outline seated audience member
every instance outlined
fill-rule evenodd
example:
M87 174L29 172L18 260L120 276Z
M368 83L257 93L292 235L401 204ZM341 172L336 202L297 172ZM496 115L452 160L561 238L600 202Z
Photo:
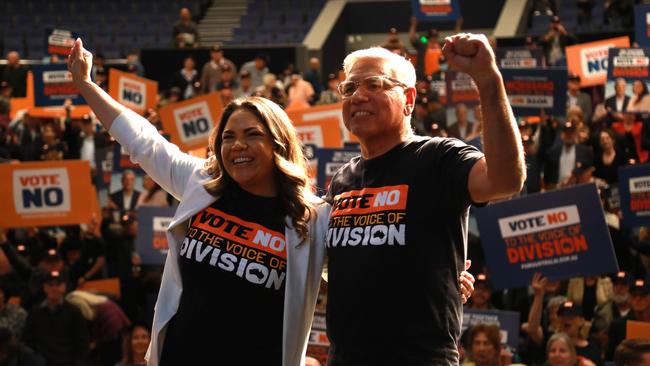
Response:
M216 90L216 85L221 79L221 75L224 69L229 68L231 69L232 73L236 75L237 69L234 63L230 60L224 57L222 48L220 44L216 44L212 46L210 54L212 59L203 66L201 74L201 87L203 93L208 93Z
M448 136L459 139L464 141L474 130L474 122L468 120L468 115L467 106L463 104L458 104L455 108L456 122L447 128Z
M600 131L599 136L600 153L596 154L594 158L594 163L595 169L593 175L597 178L601 179L608 184L614 184L618 182L618 168L629 164L630 157L616 145L617 137L614 132L608 129L604 129Z
M303 77L299 74L293 74L291 79L291 83L288 89L288 104L290 105L296 103L299 105L309 105L312 101L315 94L315 91L311 83L303 79Z
M255 90L252 84L250 72L246 71L241 71L239 78L239 84L238 88L234 90L234 97L236 98L252 96Z
M467 306L469 309L484 310L489 310L494 308L492 304L491 305L492 290L491 286L485 273L478 273L476 276L476 281L474 287L474 292Z
M46 294L46 300L32 308L27 317L23 335L23 339L26 345L45 357L48 366L58 366L81 365L86 355L89 345L89 336L86 322L78 308L63 299L66 291L66 282L63 275L56 270L48 274L43 285L43 289Z
M615 95L605 99L604 105L607 113L606 122L608 126L612 123L616 121L623 121L623 114L627 109L630 101L630 97L626 93L626 86L627 84L624 78L617 78L615 82Z
M20 341L8 328L0 327L0 364L10 366L46 366L45 359L41 356L37 354L30 348L23 345Z
M142 206L148 206L165 207L169 206L168 197L167 192L162 189L151 177L145 174L143 177L143 187L145 191L140 194L138 198L137 202L135 206L136 209Z
M263 85L255 89L254 95L266 98L274 102L282 107L286 107L286 96L284 90L277 85L277 80L275 75L271 73L267 73L264 77Z
M129 331L124 333L122 345L122 360L114 366L137 366L146 365L145 355L150 341L150 337L149 327L141 325L134 325Z
M10 294L7 287L3 286L0 286L0 328L5 328L9 330L13 336L19 339L21 338L23 329L27 315L27 312L21 306L8 303Z
M252 85L255 89L264 85L266 76L269 72L268 63L268 56L261 53L256 55L254 59L243 64L240 71L247 71L251 78Z
M501 366L500 356L501 350L501 340L499 327L495 325L478 324L469 329L467 356L462 365L465 366Z
M579 107L582 111L584 115L584 121L588 123L591 122L592 110L592 101L590 95L580 90L580 76L575 74L569 75L567 86L567 110L575 106Z
M172 75L170 82L170 87L178 87L182 92L182 99L189 99L199 94L200 84L199 74L195 67L195 61L193 57L187 55L183 62L183 68Z
M116 209L122 212L135 210L139 197L141 193L135 189L135 183L136 177L134 171L127 170L122 173L121 183L122 185L122 189L114 193L110 194L108 206L113 209Z
M588 321L592 320L595 307L603 304L611 299L613 290L611 280L605 276L589 276L587 277L578 277L570 279L568 284L567 295L568 300L579 306L583 309L584 318Z
M635 112L650 113L650 94L647 86L645 81L639 79L634 81L632 90L633 94L628 104L627 112Z
M179 20L173 25L172 32L173 40L175 48L193 48L198 47L199 41L199 36L198 27L196 23L192 21L190 10L187 8L181 8L179 15Z
M598 366L604 366L601 354L601 350L592 342L586 339L587 324L586 324L582 309L579 305L567 300L557 309L560 325L559 331L566 333L571 340L576 349L577 354L589 360Z
M614 355L614 366L646 366L650 365L650 339L626 339L617 346Z
M328 82L327 87L322 93L321 91L320 97L317 104L321 105L330 104L340 103L342 99L340 94L337 89L339 82L339 80L335 73L330 73L328 76Z
M215 86L216 90L220 91L224 89L236 89L239 85L235 79L236 73L235 75L236 70L228 65L225 65L222 70L219 80Z
M557 144L548 151L546 155L544 167L544 182L547 189L552 189L565 182L571 177L573 170L576 166L576 162L580 161L584 162L592 159L592 153L590 148L577 143L576 125L571 120L562 125L562 129L560 133L561 144Z
M554 333L549 339L547 343L546 359L545 366L586 366L583 360L579 361L576 352L576 350L570 338L564 333Z
M609 342L610 350L608 351L608 355L612 355L614 353L615 347L626 338L627 320L632 320L644 322L650 322L650 284L648 281L641 279L637 279L633 283L630 289L630 303L632 311L627 316L618 318L613 320L610 326L609 333Z
M79 286L89 280L95 280L103 278L106 264L106 244L102 237L95 234L95 229L97 224L93 218L92 223L82 229L79 237L69 236L61 245L61 252L65 261L69 268L70 283L75 286Z
M605 329L609 329L612 322L616 319L628 316L631 312L630 297L630 275L626 272L620 271L613 277L612 282L613 292L611 298L605 303L597 305L594 312L593 324L600 324L600 328Z

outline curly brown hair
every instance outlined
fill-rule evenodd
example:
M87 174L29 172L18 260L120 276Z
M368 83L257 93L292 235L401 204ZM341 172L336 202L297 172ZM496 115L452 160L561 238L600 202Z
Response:
M215 177L204 185L205 189L215 197L219 198L227 187L234 183L232 177L225 171L221 154L222 134L226 124L232 114L239 110L245 110L251 112L265 127L269 133L274 146L274 154L275 173L274 177L283 214L289 216L295 229L302 241L307 238L309 221L315 213L314 206L309 198L313 188L307 172L307 161L303 153L302 145L298 139L295 128L287 115L278 105L267 99L259 97L247 97L237 99L228 104L224 110L218 125L211 133L209 139L209 148L214 155L213 164L208 170L216 172Z

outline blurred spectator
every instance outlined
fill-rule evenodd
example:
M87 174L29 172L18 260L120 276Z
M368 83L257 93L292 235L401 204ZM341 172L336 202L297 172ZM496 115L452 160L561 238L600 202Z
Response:
M592 22L592 9L595 4L595 0L575 0L576 4L579 10L578 13L578 25L586 26Z
M129 50L126 56L127 66L127 70L132 73L138 76L143 77L145 76L145 71L144 67L140 61L138 51L134 50Z
M89 326L90 330L90 337L93 347L88 357L88 361L100 365L111 366L120 360L121 346L121 334L129 327L131 323L119 306L114 302L105 296L77 290L66 295L65 300L79 309Z
M159 104L161 108L167 105L175 103L181 101L182 97L182 90L178 87L172 87L167 91L166 96L166 98L162 99Z
M556 333L550 337L547 343L546 353L547 361L544 365L551 366L587 366L583 363L579 363L575 347L568 336L564 333Z
M15 335L13 335L10 329L4 328L0 328L0 365L13 366L45 366L45 360L31 349L22 345L20 341L16 339Z
M235 70L228 66L224 66L221 73L219 81L216 85L216 90L220 91L223 89L235 89L239 86L235 78Z
M93 80L95 84L99 86L102 89L107 92L108 90L108 77L106 69L102 68L99 69L95 71L95 76Z
M54 123L50 122L42 123L41 131L42 135L43 145L41 153L41 160L61 160L63 157L64 149L64 145L58 137L57 130Z
M455 123L448 127L447 130L449 137L458 138L456 139L464 140L473 132L474 128L474 122L468 120L468 115L467 106L461 103L456 105L455 110L456 119Z
M134 325L132 329L124 334L122 346L122 361L114 366L138 366L146 364L145 356L150 340L150 335L149 328L142 325Z
M96 80L96 73L101 71L107 74L107 68L105 64L105 58L103 54L104 53L98 52L93 55L93 66L91 70L91 78L92 80Z
M417 51L417 63L416 72L419 79L424 79L440 71L440 60L443 56L438 37L438 32L435 28L429 30L426 37L420 37L416 32L418 22L416 17L411 17L409 32L409 39L412 45Z
M617 78L615 82L615 95L605 99L605 107L607 111L607 120L608 126L615 121L622 121L623 117L622 113L626 111L628 107L630 101L630 97L626 93L626 83L625 79L621 78Z
M135 210L136 204L138 201L140 195L139 191L135 190L135 183L136 177L134 172L130 170L127 170L122 173L121 183L122 185L122 189L109 195L109 208L117 209L122 212Z
M264 85L264 79L265 75L269 73L268 64L269 63L268 56L265 54L260 53L255 56L254 60L249 61L243 64L241 68L242 72L246 71L250 74L252 86L255 88L257 88Z
M478 324L469 329L468 346L468 352L466 360L462 364L462 366L501 366L500 358L501 342L500 331L497 325Z
M14 128L15 137L18 148L19 159L22 161L35 161L40 160L42 150L43 142L40 126L40 120L25 113Z
M0 81L0 122L8 120L9 118L11 104L10 104L12 89L8 82L3 80L4 81Z
M10 294L7 287L3 286L0 286L0 329L5 328L10 330L12 335L19 339L21 338L27 315L27 313L23 308L18 305L10 304L9 302Z
M288 63L284 69L283 68L282 74L278 75L278 80L282 85L282 86L285 91L288 90L288 89L291 84L293 74L297 73L297 71L294 64L290 63L289 64Z
M106 147L109 142L105 135L97 132L95 123L90 115L84 114L79 123L75 123L67 116L65 123L65 129L63 137L66 147L66 158L73 159L80 159L88 161L93 175L96 169L97 152L101 149ZM70 109L68 106L66 109L69 117Z
M580 89L580 76L576 74L571 74L568 79L567 86L567 110L571 109L571 107L578 106L582 112L584 117L585 122L591 122L592 110L591 97L586 93L582 92Z
M179 15L179 20L173 25L172 32L172 37L174 41L174 46L177 48L194 48L198 47L199 38L198 27L192 20L189 8L181 8Z
M589 276L587 277L576 277L569 280L567 292L567 298L575 304L581 306L584 316L587 321L591 321L593 317L596 306L601 306L611 298L613 291L613 286L609 277Z
M637 279L633 283L630 289L630 303L632 311L627 316L623 316L612 321L609 331L609 341L610 349L607 355L612 355L616 346L622 342L626 337L627 321L630 320L634 320L644 322L650 322L650 285L647 280Z
M251 74L247 71L241 71L239 78L239 86L235 89L233 94L235 98L246 97L253 95L255 89L252 85Z
M283 107L287 106L286 105L286 96L283 89L277 85L277 80L274 74L269 73L264 76L264 82L262 86L256 88L254 95L263 97L268 99Z
M337 88L339 83L339 80L336 74L330 73L328 76L328 80L327 89L321 93L317 104L321 105L328 104L333 104L341 102L342 98Z
M198 72L195 68L195 62L192 56L186 56L183 62L183 68L173 74L170 83L171 87L176 87L181 88L183 99L190 99L198 93L200 86L200 82Z
M557 310L560 323L560 331L566 333L571 340L576 349L577 354L591 361L598 366L604 366L601 354L601 350L592 342L586 339L586 333L588 330L581 306L570 301L566 301Z
M433 122L434 123L438 124L441 129L446 131L448 129L446 108L440 101L439 95L437 91L430 91L427 95L427 109L430 116Z
M222 103L224 106L230 103L234 98L234 92L232 88L228 87L225 87L219 90L219 92Z
M406 50L403 44L400 39L396 28L390 28L387 37L381 45L381 47L387 49L392 52L403 56L407 56Z
M6 81L11 86L12 92L11 97L25 97L26 95L28 67L20 64L20 56L18 52L14 51L7 52L7 63L0 78L1 81Z
M168 200L168 196L167 192L162 189L150 176L145 174L143 177L143 182L142 182L144 190L139 196L136 203L135 210L142 206L148 206L165 207L169 206Z
M612 278L613 288L613 293L610 299L605 303L597 305L594 312L594 318L593 323L595 327L597 325L601 328L606 330L610 328L611 323L616 319L627 316L631 311L631 307L629 302L630 298L630 276L627 272L621 271Z
M293 74L292 77L292 81L290 86L288 90L288 104L296 103L309 105L315 96L316 95L315 91L310 82L304 80L300 74Z
M564 48L569 45L574 43L575 37L569 33L561 23L559 16L554 16L550 24L547 32L542 36L541 41L544 47L547 64L550 66L561 66L566 64L566 58L564 52Z
M426 136L428 135L431 128L433 121L428 112L427 107L428 99L425 97L417 97L415 103L413 114L411 118L411 126L415 133L419 135Z
M72 305L64 299L66 288L66 283L63 275L57 271L53 271L48 274L43 285L43 289L46 294L46 300L31 309L27 317L23 337L25 344L32 348L45 357L48 366L81 366L88 350L89 342L89 336L86 322L78 308Z
M646 366L650 365L650 340L646 339L626 339L617 346L614 355L614 366Z
M633 0L606 0L604 3L605 8L604 17L605 18L604 23L616 28L632 28L634 24L634 6L636 2Z
M201 89L203 93L208 93L217 90L217 85L221 80L221 74L224 69L229 68L235 76L237 73L237 68L232 61L224 57L222 48L220 44L216 44L212 46L210 54L212 59L203 66L201 74Z
M490 310L494 308L491 302L492 293L492 289L487 277L486 273L478 273L476 276L475 289L473 294L467 307L470 309L483 310Z
M637 79L638 80L634 80L632 89L633 95L630 100L626 111L631 112L641 112L650 113L650 93L648 92L648 88L645 81Z
M576 144L577 139L575 122L569 121L562 126L560 134L561 144L554 146L547 154L544 167L544 183L547 188L551 189L568 180L571 176L577 161L585 162L593 158L591 151L587 146Z
M613 131L608 129L604 129L599 132L600 153L595 155L594 160L595 171L593 175L609 184L613 184L618 182L618 168L627 165L629 162L630 157L616 145L617 138Z
M80 237L70 236L61 244L60 250L69 269L70 282L75 285L81 285L89 280L96 280L104 277L104 273L106 264L106 244L102 237L98 236L95 232L97 225L94 218L90 224L81 229Z
M323 89L321 71L321 64L320 60L316 57L311 57L309 60L309 67L307 71L304 76L304 80L310 83L312 87L314 92L314 97L317 101Z

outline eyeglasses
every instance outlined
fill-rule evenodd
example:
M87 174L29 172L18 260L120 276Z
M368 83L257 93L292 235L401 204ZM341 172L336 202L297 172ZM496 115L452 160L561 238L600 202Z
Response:
M371 76L358 81L344 81L339 84L337 88L343 98L350 98L358 90L359 86L362 86L364 90L369 93L378 93L385 90L388 90L396 86L399 86L404 88L408 88L407 85L399 81L383 75L379 75L377 76Z

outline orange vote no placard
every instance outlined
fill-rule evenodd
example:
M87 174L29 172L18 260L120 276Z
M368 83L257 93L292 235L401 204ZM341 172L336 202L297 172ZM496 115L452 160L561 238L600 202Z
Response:
M576 74L580 76L580 87L584 87L604 84L607 79L607 65L609 48L614 47L625 48L630 46L629 37L625 36L569 46L565 48L569 72Z
M121 104L140 114L144 114L147 109L155 107L158 88L158 82L144 78L131 73L121 71L111 68L109 71L109 86L108 90L110 95Z
M0 222L0 227L17 227L63 225L86 223L90 221L93 215L93 204L87 204L92 201L93 190L90 181L90 169L87 161L79 160L67 160L52 162L35 162L16 164L0 164L0 181L9 183L7 188L0 190L0 208L2 215Z

